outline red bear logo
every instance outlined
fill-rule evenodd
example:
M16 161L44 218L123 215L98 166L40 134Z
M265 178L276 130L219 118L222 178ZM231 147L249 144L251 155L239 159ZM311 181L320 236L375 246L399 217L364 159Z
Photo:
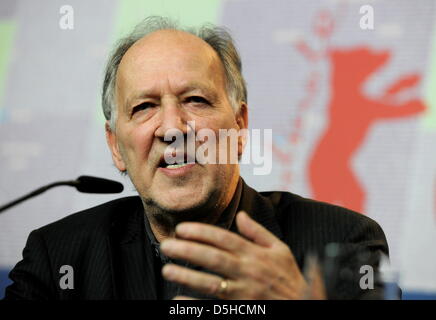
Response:
M309 162L309 177L314 199L338 204L359 212L364 211L365 192L352 170L351 165L352 158L365 139L370 128L376 121L415 115L425 111L425 106L421 100L417 99L399 103L396 95L405 89L414 87L420 82L420 75L412 74L402 77L388 88L381 97L375 98L366 96L363 90L363 86L368 78L389 61L390 57L389 51L376 52L364 47L347 50L330 50L328 54L331 67L331 96L328 105L328 121L326 129L322 135Z

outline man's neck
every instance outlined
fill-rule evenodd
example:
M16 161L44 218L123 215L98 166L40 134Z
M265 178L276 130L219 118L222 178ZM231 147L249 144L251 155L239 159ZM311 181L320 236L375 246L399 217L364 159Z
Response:
M146 217L148 220L152 231L157 241L160 242L168 238L175 236L175 229L178 223L186 221L192 221L210 224L216 224L225 208L224 205L220 205L213 208L209 207L206 207L202 209L196 209L196 211L200 211L204 214L199 214L187 215L186 213L168 212L157 212L156 208L145 207ZM185 218L181 219L179 218L183 215ZM203 213L205 212L209 213L206 215ZM179 217L174 216L179 215Z

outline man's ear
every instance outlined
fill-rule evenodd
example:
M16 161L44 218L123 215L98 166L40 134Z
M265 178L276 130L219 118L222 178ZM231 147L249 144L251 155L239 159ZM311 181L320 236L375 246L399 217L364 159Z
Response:
M236 116L237 126L238 124L238 130L240 130L240 134L238 138L238 158L241 158L247 140L248 128L248 107L247 103L243 102L240 103L240 108Z
M118 145L117 140L116 133L112 131L108 120L105 124L106 138L112 157L113 161L118 170L122 172L126 172L126 167L121 155Z

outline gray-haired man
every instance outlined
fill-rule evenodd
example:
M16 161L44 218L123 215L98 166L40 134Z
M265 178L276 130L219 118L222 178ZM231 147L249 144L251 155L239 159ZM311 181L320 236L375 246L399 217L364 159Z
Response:
M328 243L340 243L344 253L337 268L341 270L347 269L351 276L338 282L339 288L334 297L345 298L361 298L369 293L359 286L360 267L367 264L376 270L380 253L388 253L386 240L380 227L368 218L343 208L307 199L285 192L259 193L247 186L240 177L239 165L231 161L223 163L201 163L183 153L183 164L167 164L166 155L173 152L166 135L173 131L181 132L184 137L206 129L216 133L215 154L230 154L229 136L220 136L219 131L224 129L240 131L248 127L247 95L238 54L229 35L220 28L205 27L196 31L182 30L166 19L151 16L140 24L130 36L121 40L108 62L103 93L103 106L106 119L106 134L114 163L119 170L128 173L140 197L123 198L73 215L35 231L30 235L23 257L11 273L12 285L7 289L6 298L13 299L168 299L176 296L215 297L226 299L293 299L326 297L322 283L305 278L301 272L307 253L322 255ZM63 265L70 265L75 271L74 290L60 289L58 269ZM244 135L238 135L235 145L237 156L241 156L246 142ZM194 146L199 149L204 141L197 139ZM376 284L372 297L380 293Z

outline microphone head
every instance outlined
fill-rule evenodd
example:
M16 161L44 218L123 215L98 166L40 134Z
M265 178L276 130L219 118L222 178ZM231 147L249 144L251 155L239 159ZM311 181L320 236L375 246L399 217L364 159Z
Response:
M122 192L124 188L122 184L116 181L111 180L107 179L94 177L90 176L80 176L76 181L75 187L79 191L85 193L118 193Z

